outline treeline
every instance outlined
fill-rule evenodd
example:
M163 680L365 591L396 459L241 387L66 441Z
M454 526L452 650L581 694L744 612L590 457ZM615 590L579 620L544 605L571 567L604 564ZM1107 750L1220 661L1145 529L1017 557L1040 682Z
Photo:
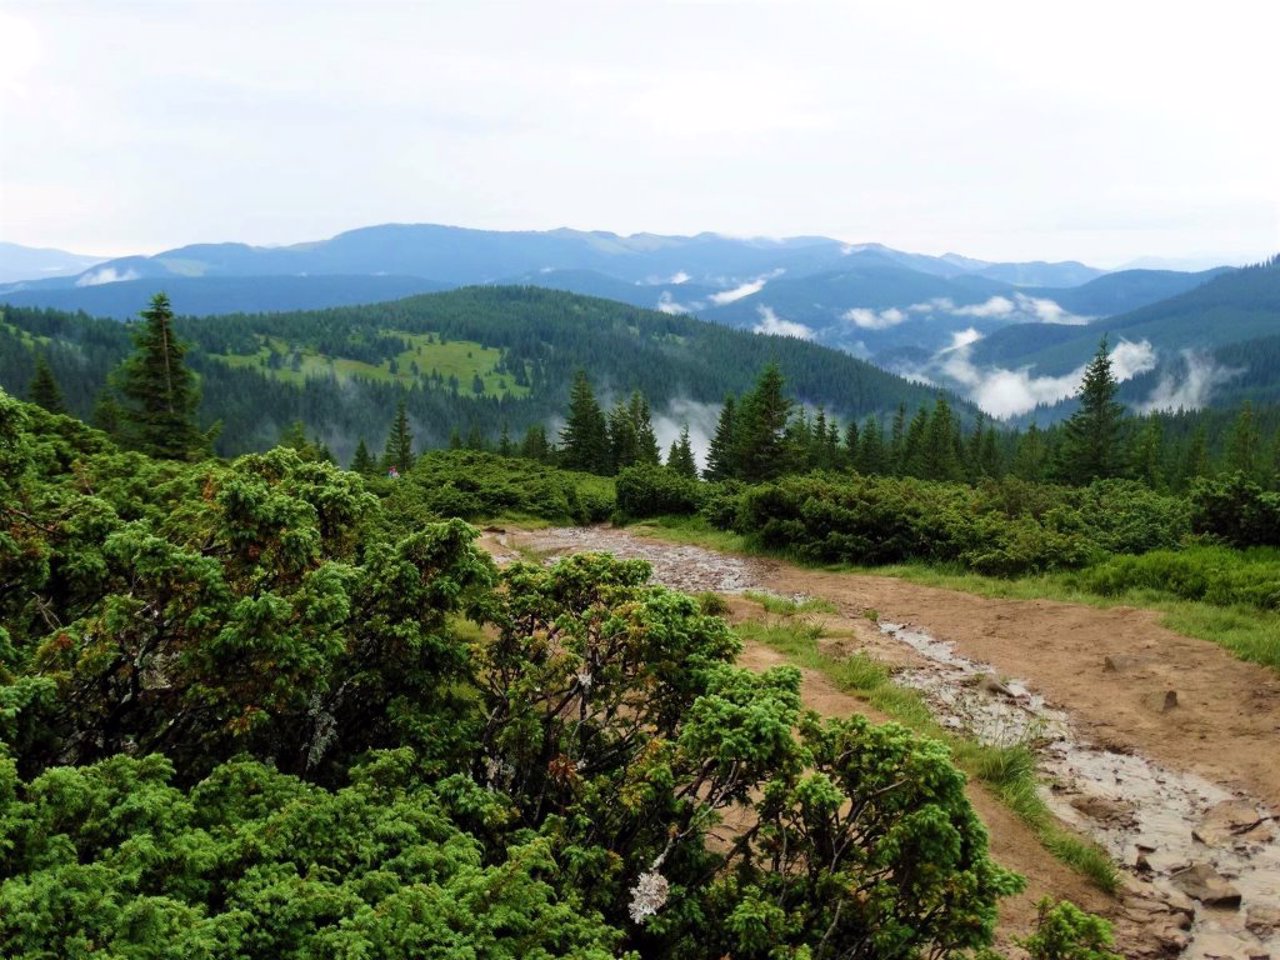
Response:
M845 354L794 339L760 336L696 320L540 288L477 287L369 306L274 314L176 318L175 329L191 346L187 359L201 381L201 425L223 424L214 449L223 456L268 448L298 419L346 463L362 436L373 449L381 448L398 402L403 399L421 449L445 447L455 435L496 446L504 430L520 438L531 425L548 423L565 408L576 369L587 368L603 393L624 398L637 390L660 410L675 400L717 404L726 393L745 391L764 364L775 360L800 398L856 419L905 404L911 411L930 400L931 392ZM88 419L109 375L131 350L129 325L56 311L6 307L0 327L0 387L25 397L39 356L44 355L73 415ZM405 342L398 334L431 335L444 342L469 341L500 351L499 367L531 391L528 396L476 396L470 383L453 384L424 365L410 385L330 372L294 384L257 365L229 365L217 356L256 356L270 339L282 343L274 364L288 368L302 349L332 357L381 362Z
M1198 478L1238 474L1263 488L1280 488L1280 409L1256 412L1248 402L1238 410L1132 416L1116 401L1117 389L1104 341L1087 370L1079 392L1077 412L1068 420L1045 429L1004 430L980 415L968 425L942 393L909 416L906 406L899 406L887 424L881 415L842 423L820 406L813 412L791 395L777 365L767 366L750 392L725 397L701 476L712 481L767 482L786 475L825 471L972 483L1011 476L1030 482L1080 486L1103 479L1132 479L1158 491L1186 492ZM471 449L485 449L603 475L613 475L630 466L660 463L646 400L636 393L606 414L595 398L586 373L578 371L558 442L549 442L541 426L533 427L520 444L454 443ZM667 463L684 476L695 476L687 430L667 454Z

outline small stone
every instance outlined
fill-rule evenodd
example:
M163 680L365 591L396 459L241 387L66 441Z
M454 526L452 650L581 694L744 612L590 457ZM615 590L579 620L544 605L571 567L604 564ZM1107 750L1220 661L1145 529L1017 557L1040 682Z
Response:
M1144 666L1151 658L1125 654L1115 654L1104 657L1103 667L1104 671L1120 673L1131 671Z
M1164 695L1162 708L1162 712L1168 712L1178 707L1178 697L1177 692L1173 690L1168 690Z
M1252 906L1247 910L1245 925L1247 930L1260 937L1264 937L1280 932L1280 908L1265 906Z
M1263 816L1253 804L1244 801L1232 799L1216 804L1206 812L1200 824L1195 827L1192 835L1195 840L1208 846L1219 847L1245 842L1265 843L1273 838L1275 832L1270 817Z
M1170 875L1170 883L1177 889L1207 906L1230 908L1238 908L1241 903L1241 893L1209 865L1204 863L1195 863Z

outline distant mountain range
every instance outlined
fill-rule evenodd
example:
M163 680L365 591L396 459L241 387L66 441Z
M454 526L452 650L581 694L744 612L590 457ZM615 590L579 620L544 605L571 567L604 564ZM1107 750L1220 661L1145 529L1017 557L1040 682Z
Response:
M180 313L193 316L256 313L348 306L473 285L528 285L593 296L672 314L685 313L738 329L787 335L843 350L895 372L958 390L999 416L1015 416L1070 390L1069 375L1088 359L1105 330L1114 344L1134 343L1120 358L1126 378L1146 376L1182 354L1280 333L1280 316L1252 280L1229 281L1242 272L1224 267L1196 272L1144 269L1106 272L1075 261L995 263L954 254L932 256L820 237L747 239L704 233L693 236L631 235L570 230L499 232L426 224L392 224L349 231L327 240L281 247L257 247L237 243L197 244L156 254L103 260L63 276L36 273L17 282L0 283L0 303L51 307L122 319L136 315L154 290L165 288ZM53 263L12 245L0 248L0 276L10 276L25 263ZM1011 387L993 400L988 387L993 379Z
M87 269L107 258L76 254L54 249L28 247L12 243L0 242L0 284L60 277L77 277Z

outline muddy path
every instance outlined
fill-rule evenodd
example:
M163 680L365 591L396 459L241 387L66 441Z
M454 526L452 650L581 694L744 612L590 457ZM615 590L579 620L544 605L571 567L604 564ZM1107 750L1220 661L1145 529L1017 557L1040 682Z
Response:
M1026 931L1040 895L1064 896L1113 918L1122 952L1131 957L1280 957L1280 849L1270 811L1280 809L1280 681L1270 670L1239 662L1218 647L1165 630L1150 611L1095 608L1054 602L994 600L880 577L805 570L783 563L676 545L609 528L570 528L486 536L486 546L500 558L522 548L546 556L596 550L645 559L653 565L655 580L684 591L735 594L751 589L824 598L839 611L823 619L825 631L848 649L863 649L895 667L895 681L921 690L940 721L991 741L1035 740L1046 800L1061 819L1103 846L1125 873L1122 896L1111 902L1046 853L1029 829L976 784L970 795L992 834L992 848L999 860L1030 878L1028 893L1007 903L1001 915L1006 930ZM806 705L829 716L860 712L881 720L867 705L810 670L801 689ZM743 665L760 669L783 659L772 650L751 646L744 652ZM755 604L734 602L735 618L759 614ZM879 628L866 619L867 610L877 611Z

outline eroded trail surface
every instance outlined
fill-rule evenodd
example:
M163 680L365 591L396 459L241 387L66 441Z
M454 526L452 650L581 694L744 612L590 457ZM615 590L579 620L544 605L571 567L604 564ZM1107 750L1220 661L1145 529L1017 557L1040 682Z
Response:
M896 667L895 681L920 689L941 721L990 741L1035 743L1050 805L1061 818L1108 849L1127 877L1122 897L1109 903L1046 853L1022 823L978 787L970 793L990 829L996 857L1031 878L1030 890L1005 910L1010 929L1026 930L1035 898L1047 894L1066 896L1115 920L1119 947L1130 957L1280 958L1280 844L1271 812L1280 809L1280 678L1268 669L1240 662L1218 647L1165 630L1149 610L1102 609L1048 601L1003 601L921 586L892 578L811 571L771 560L737 557L603 527L558 529L487 536L486 544L500 559L517 545L551 556L593 550L648 560L658 582L689 592L739 593L753 589L826 599L839 610L823 624L840 645L866 651ZM876 713L817 674L806 673L802 692L807 706L826 714ZM758 669L782 660L773 650L751 647L744 653L744 664ZM865 614L878 614L878 629Z

